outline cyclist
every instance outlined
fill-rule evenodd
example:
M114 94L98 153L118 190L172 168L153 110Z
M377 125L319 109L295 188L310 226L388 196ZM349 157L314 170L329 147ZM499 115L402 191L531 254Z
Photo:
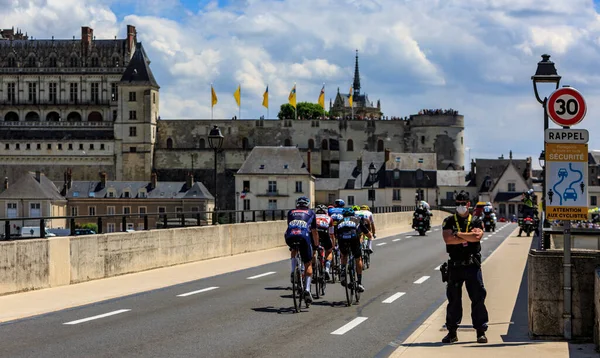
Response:
M360 208L360 213L359 215L363 216L366 220L365 219L365 224L367 224L367 228L371 231L373 239L376 239L376 230L374 222L374 217L368 205L362 205ZM365 236L367 239L368 243L368 247L367 249L369 254L372 254L374 252L372 246L372 240Z
M343 211L343 218L336 226L336 239L338 240L341 254L341 261L342 269L341 276L342 278L340 283L344 286L346 285L345 267L350 249L355 259L357 276L357 290L360 292L364 292L364 287L362 284L362 259L360 243L360 234L363 233L371 238L371 234L364 224L362 219L356 216L351 208L345 208Z
M327 213L327 207L323 205L318 205L315 211L316 215L317 226L317 230L319 234L320 242L321 246L325 249L325 272L326 280L329 281L331 280L331 269L332 251L335 244L334 228L333 221Z
M285 241L291 249L293 244L298 243L301 257L305 268L304 273L304 277L306 281L305 290L305 301L310 304L312 301L312 296L310 292L312 272L313 244L316 248L319 243L319 239L317 231L315 212L309 209L310 200L304 196L297 199L296 204L296 209L288 211L288 227L285 233ZM296 250L292 248L291 259L292 272L291 277L293 284L293 277L296 264Z
M328 213L334 222L334 226L343 219L343 215L342 215L345 204L344 200L342 199L336 199L334 203L334 207L328 209Z

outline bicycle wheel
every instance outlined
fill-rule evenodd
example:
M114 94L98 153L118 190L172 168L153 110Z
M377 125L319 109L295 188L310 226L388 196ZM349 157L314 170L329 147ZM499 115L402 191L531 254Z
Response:
M303 292L302 287L300 268L300 262L296 266L293 277L293 282L292 293L294 304L294 306L296 313L300 312Z
M360 298L360 293L358 289L357 275L356 270L353 269L352 271L353 277L353 285L355 297L355 301L358 305Z
M315 298L319 300L320 294L320 261L317 256L317 258L313 261L312 267L313 265L313 271L312 282L315 288Z
M320 281L321 296L324 296L325 294L325 289L327 285L327 281L325 275L325 265L323 260L322 258L318 261L320 261L320 277L321 283Z
M335 251L332 256L333 256L332 260L331 269L331 279L332 283L335 283L336 281L336 276L339 275L339 259Z
M351 286L349 273L350 269L349 265L347 263L345 272L345 276L342 280L346 280L345 291L347 303L347 306L351 306L353 298L353 295L350 288Z

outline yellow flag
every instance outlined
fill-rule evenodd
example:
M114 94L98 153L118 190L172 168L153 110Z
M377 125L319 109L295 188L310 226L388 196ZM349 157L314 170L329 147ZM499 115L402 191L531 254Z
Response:
M234 93L234 97L238 106L239 107L240 107L241 99L241 85L238 85L238 87Z
M296 85L294 85L294 86L290 93L289 98L289 104L296 108Z
M214 89L212 85L211 86L211 97L212 107L218 103L217 95L216 94Z
M350 107L353 107L353 89L351 85L349 93L349 101L348 99Z
M318 99L318 103L324 110L325 108L325 95L324 86L323 86Z
M262 105L268 109L269 107L269 101L268 90L268 86L267 86L265 91L263 95L263 100Z

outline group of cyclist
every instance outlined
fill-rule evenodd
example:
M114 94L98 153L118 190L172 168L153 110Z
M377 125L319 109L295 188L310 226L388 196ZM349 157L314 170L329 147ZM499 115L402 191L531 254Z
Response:
M339 249L341 262L340 282L342 286L346 286L346 276L345 269L350 251L356 260L357 285L356 289L360 292L365 292L362 283L362 257L361 250L363 242L363 237L368 240L367 253L373 253L372 244L372 239L376 238L373 216L368 205L347 207L343 199L336 199L333 205L318 205L314 210L310 209L310 200L306 197L299 197L296 202L296 208L288 212L288 227L285 233L285 239L291 251L291 278L293 284L293 277L296 266L296 251L292 248L296 243L300 251L300 257L304 264L305 290L304 294L306 303L312 303L312 296L310 292L312 275L312 262L316 248L320 246L325 250L325 280L330 281L332 277L332 270L331 265L334 249Z

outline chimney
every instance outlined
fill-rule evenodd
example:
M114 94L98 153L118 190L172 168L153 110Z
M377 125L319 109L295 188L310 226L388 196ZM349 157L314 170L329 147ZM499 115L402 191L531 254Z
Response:
M105 172L101 172L100 175L100 188L103 189L106 187L107 181L107 173Z
M311 173L312 175L311 168L311 152L310 148L307 152L307 169L310 175Z
M67 168L66 178L67 190L70 190L72 186L72 170L70 167L68 170Z
M93 29L87 26L83 26L81 29L82 34L81 37L82 46L86 54L88 50L93 39Z
M8 177L5 177L4 182L3 189L6 190L7 190L9 186L9 182Z
M157 175L154 171L151 175L151 189L156 189L157 185Z
M390 150L386 148L384 152L385 152L385 160L383 161L388 162L390 158Z
M135 49L136 39L136 30L135 26L129 25L127 25L127 49L131 57L133 54L133 50Z
M41 171L37 170L35 173L35 178L38 183L41 183Z
M192 174L190 173L189 172L186 178L186 186L188 190L192 187L194 183L194 179Z

